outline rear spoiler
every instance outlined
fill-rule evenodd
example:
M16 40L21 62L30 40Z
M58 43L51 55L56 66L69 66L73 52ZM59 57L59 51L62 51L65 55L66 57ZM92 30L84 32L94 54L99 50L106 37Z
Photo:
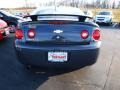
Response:
M30 17L32 20L33 21L37 21L38 16L69 16L78 17L79 21L80 22L84 22L86 18L93 19L93 17L85 15L76 15L64 14L42 14L38 15L33 15L25 16L24 18Z

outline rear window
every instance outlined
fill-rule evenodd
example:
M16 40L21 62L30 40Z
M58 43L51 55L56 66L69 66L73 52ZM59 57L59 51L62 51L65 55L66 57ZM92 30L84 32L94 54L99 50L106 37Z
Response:
M59 7L54 8L56 7L49 7L47 8L38 8L31 13L31 15L35 15L46 14L64 14L77 15L85 15L83 11L79 9L75 8L71 8Z
M83 11L77 8L65 7L55 7L57 8L53 7L48 7L44 8L40 7L42 8L38 8L31 13L31 15L38 15L37 19L38 21L41 20L62 20L73 21L77 21L84 22L86 18L84 17L81 16L83 16L85 15ZM50 14L54 16L38 16L43 14ZM80 16L82 17L81 18L77 17ZM74 15L73 16L69 16L70 15ZM60 13L61 16L59 16ZM67 16L65 15L69 15Z

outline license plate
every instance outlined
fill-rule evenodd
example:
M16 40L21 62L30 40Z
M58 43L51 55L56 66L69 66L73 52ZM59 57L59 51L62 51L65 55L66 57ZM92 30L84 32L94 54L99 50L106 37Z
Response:
M66 62L68 59L68 53L66 52L48 52L48 61L53 62Z

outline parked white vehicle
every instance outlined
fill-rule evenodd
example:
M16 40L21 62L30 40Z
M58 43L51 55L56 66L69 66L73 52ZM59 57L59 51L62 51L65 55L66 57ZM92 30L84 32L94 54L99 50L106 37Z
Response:
M98 24L102 23L111 25L113 23L113 19L114 17L112 12L110 11L102 11L98 12L98 13L94 18L94 22L98 23Z

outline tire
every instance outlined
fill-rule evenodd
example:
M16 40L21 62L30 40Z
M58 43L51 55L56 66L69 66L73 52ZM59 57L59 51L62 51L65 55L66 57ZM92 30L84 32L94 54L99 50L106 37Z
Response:
M110 27L113 23L112 20L112 18L108 24Z

